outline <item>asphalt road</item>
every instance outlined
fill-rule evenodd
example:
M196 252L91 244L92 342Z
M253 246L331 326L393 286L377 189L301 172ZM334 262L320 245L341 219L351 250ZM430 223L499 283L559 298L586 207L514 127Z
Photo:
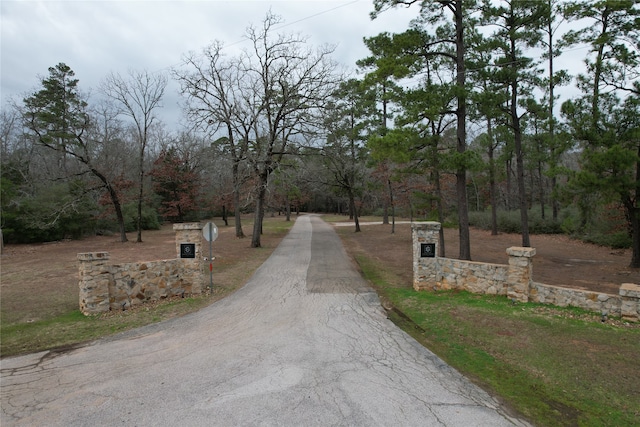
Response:
M1 360L1 426L407 426L523 426L527 423L507 416L497 402L387 320L376 294L366 285L349 262L334 229L315 216L301 216L285 239L245 286L231 296L196 313L63 352L45 352Z

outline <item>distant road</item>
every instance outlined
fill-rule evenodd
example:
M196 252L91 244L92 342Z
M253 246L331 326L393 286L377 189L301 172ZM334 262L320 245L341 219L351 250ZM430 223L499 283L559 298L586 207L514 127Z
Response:
M1 426L406 426L523 426L527 423L508 417L497 402L395 326L386 317L377 297L352 267L334 230L316 216L301 216L272 255L244 287L232 295L196 313L143 328L64 352L44 352L1 361Z

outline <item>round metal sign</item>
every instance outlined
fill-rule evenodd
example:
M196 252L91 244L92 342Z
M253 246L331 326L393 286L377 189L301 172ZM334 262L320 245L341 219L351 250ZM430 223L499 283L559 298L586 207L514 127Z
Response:
M208 222L203 228L202 232L204 237L207 241L211 242L216 240L218 236L218 229L216 225L212 222Z

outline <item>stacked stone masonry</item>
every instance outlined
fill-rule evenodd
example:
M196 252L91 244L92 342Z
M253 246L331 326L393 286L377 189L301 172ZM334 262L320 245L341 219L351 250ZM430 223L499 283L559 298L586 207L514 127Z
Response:
M202 256L201 225L193 223L175 225L177 259L117 264L108 264L109 256L108 252L78 253L79 267L79 302L81 311L86 315L106 312L112 310L124 310L148 301L155 301L174 296L186 296L202 293L205 274ZM184 243L195 243L195 258L180 258L180 246Z
M622 284L618 295L554 286L533 282L533 258L536 252L534 248L512 247L507 249L508 265L483 263L437 257L422 257L421 252L421 244L435 244L435 255L438 251L440 224L436 222L412 223L414 286L415 290L443 290L454 289L483 294L504 295L515 301L544 303L563 307L568 306L578 307L592 311L622 318L629 321L640 321L640 286L636 284Z

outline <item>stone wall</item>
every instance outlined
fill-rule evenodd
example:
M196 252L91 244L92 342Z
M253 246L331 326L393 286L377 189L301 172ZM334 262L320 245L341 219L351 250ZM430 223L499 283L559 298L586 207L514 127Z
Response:
M640 321L640 285L626 283L621 285L618 295L605 293L601 293L584 290L554 286L538 283L532 283L530 290L530 301L535 302L554 305L562 307L570 306L583 308L592 311L604 314L623 318L625 320L637 322Z
M147 301L159 300L174 296L182 296L202 293L205 275L202 255L201 226L196 223L187 223L183 224L175 224L177 259L117 264L108 264L109 252L78 253L79 267L79 298L80 310L86 315L116 310L123 310ZM192 244L195 251L192 258L181 258L181 244Z
M640 321L640 286L633 284L622 284L618 295L592 292L583 290L553 286L533 282L533 258L536 252L534 248L512 247L507 249L508 265L484 263L437 257L439 242L440 223L434 222L412 223L413 257L414 276L413 283L414 289L419 290L429 289L438 290L455 289L484 294L504 295L515 301L524 302L528 301L561 306L573 306L613 316L618 316L631 321ZM422 245L431 245L428 249Z
M465 289L474 293L483 293L507 296L507 287L506 282L508 274L508 266L504 265L464 261L446 258L438 258L438 264L440 275L439 283L435 287L439 289Z

